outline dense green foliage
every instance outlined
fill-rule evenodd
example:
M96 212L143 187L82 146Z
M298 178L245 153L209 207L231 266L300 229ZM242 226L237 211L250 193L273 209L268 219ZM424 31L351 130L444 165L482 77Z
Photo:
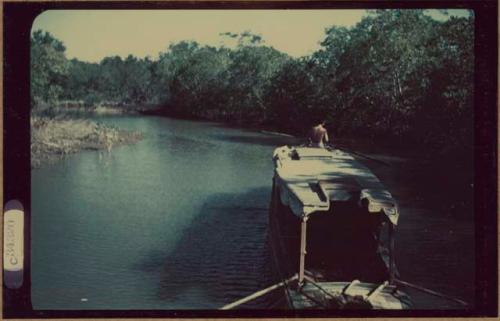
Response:
M83 100L89 106L99 103L115 104L125 106L152 104L163 107L166 113L226 121L247 125L264 125L295 133L302 133L320 118L326 117L332 132L342 136L382 137L414 143L436 148L461 148L472 145L473 125L474 24L473 17L463 18L452 17L444 22L435 21L421 10L374 10L353 28L335 27L328 28L320 50L309 56L295 59L264 44L262 38L249 32L239 34L225 33L220 36L237 39L237 48L202 46L194 42L181 42L170 45L157 60L113 57L104 58L99 64L65 59L63 44L47 33L36 31L32 37L32 95L34 103L68 100Z
M39 30L34 32L31 38L31 93L33 106L39 106L45 103L51 104L55 102L61 97L64 90L64 83L69 75L68 70L68 62L64 53L66 49L61 41L54 38L49 34Z

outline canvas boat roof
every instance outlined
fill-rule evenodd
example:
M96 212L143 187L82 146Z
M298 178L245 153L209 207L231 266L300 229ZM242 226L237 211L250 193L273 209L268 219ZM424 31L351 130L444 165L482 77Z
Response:
M397 224L398 214L396 202L377 177L366 167L349 154L337 149L333 150L311 147L293 147L283 146L276 149L274 154L276 181L279 186L281 202L291 208L295 215L300 217L307 216L315 212L329 210L331 201L338 201L349 200L357 196L361 206L362 199L368 201L368 208L370 212L383 212L393 224Z

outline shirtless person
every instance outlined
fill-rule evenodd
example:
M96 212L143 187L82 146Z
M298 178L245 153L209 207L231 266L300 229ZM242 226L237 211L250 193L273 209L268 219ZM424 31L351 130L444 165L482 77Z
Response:
M311 141L312 146L316 147L325 148L324 144L329 142L328 134L326 129L324 128L325 124L325 121L322 121L322 122L312 128L309 137L310 143Z

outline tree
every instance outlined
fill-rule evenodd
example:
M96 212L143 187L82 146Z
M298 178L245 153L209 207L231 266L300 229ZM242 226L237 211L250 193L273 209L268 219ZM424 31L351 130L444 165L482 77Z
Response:
M275 74L287 60L288 56L280 52L273 48L265 46L241 46L230 53L231 63L229 67L230 77L229 84L226 91L233 97L229 106L231 109L231 118L241 123L244 118L247 122L256 123L263 122L269 108L266 104L264 97L267 87L271 84L272 78Z
M357 24L350 28L332 26L325 30L325 37L319 50L307 57L293 58L269 46L265 46L262 37L247 31L239 33L226 32L221 35L235 41L235 48L203 46L195 42L183 41L169 45L168 49L161 53L158 60L140 59L131 55L124 59L117 57L106 57L99 63L88 63L74 59L68 62L64 55L64 45L49 34L38 31L32 35L32 96L35 101L43 102L56 101L63 98L87 101L89 105L109 101L121 104L161 103L171 113L246 124L269 124L294 133L300 133L322 117L335 124L332 129L336 135L352 135L375 138L383 137L427 146L435 150L462 149L472 145L472 133L474 54L474 17L450 18L444 21L438 21L427 15L425 10L407 10L372 10Z
M443 146L456 145L466 137L472 137L472 131L458 133L456 128L470 128L471 122L463 116L472 113L473 29L472 18L452 18L444 22L435 21L422 10L374 10L365 17L355 26L349 29L335 27L328 29L321 49L313 55L315 63L330 76L325 82L331 84L322 92L331 96L331 113L336 116L337 129L346 134L354 133L374 137L384 136L404 140L411 139L439 149Z
M52 104L59 99L64 90L63 87L68 75L68 62L65 56L65 48L62 42L53 37L50 33L37 30L32 34L31 39L30 64L31 66L31 86L32 108L44 103Z

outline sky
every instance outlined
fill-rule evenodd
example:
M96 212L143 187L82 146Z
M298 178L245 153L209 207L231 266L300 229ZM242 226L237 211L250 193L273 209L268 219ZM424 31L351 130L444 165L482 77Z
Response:
M65 44L67 57L90 62L99 62L103 57L119 55L124 58L130 54L142 58L148 56L153 59L158 57L159 52L165 51L170 43L185 40L194 40L201 44L231 46L235 43L219 35L224 32L238 33L247 30L262 36L266 44L295 57L311 54L319 48L319 44L324 37L325 28L333 25L352 27L366 15L366 10L287 10L280 10L48 10L39 15L33 23L32 31L41 29L49 32ZM462 16L469 14L464 10L452 10L449 14ZM442 19L446 18L436 11L430 13L435 18Z

